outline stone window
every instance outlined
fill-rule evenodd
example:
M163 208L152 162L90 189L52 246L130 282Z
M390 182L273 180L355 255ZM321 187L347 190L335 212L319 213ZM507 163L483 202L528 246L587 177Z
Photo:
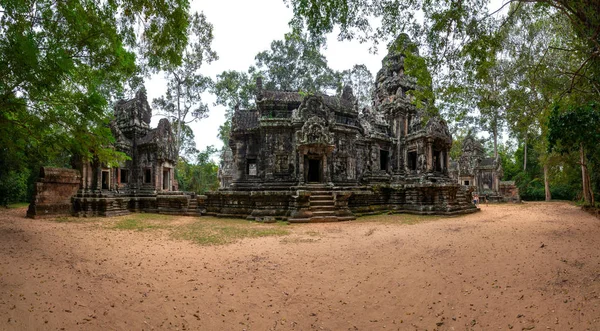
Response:
M129 172L128 169L120 169L120 183L124 184L128 183Z
M388 164L389 152L385 150L380 150L380 170L385 171L389 170L388 169Z
M469 186L470 184L469 180L465 180L464 183L465 186Z
M150 184L151 182L152 184L152 170L150 168L146 168L144 171L144 183Z
M409 170L413 171L417 170L417 152L415 151L408 153L408 164Z
M257 174L257 160L255 159L247 159L247 166L246 171L247 175L252 176L256 176Z

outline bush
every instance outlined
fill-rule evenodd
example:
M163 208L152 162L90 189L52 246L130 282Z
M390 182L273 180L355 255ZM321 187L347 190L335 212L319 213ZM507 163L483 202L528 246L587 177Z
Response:
M552 199L563 200L573 200L577 197L578 188L575 188L568 185L563 184L559 184L557 185L553 185L551 188Z
M23 202L27 201L27 198L29 171L15 172L17 171L8 171L0 175L0 205L6 206L9 204L19 202Z

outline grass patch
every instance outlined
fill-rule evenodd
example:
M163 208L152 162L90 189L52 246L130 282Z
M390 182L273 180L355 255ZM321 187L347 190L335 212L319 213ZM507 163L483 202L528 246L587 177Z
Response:
M160 214L146 213L134 213L129 215L121 217L114 225L112 228L122 230L132 230L141 231L155 229L164 229L171 228L174 226L170 223L177 218L177 216Z
M142 231L148 229L156 229L165 228L165 225L157 224L143 220L130 218L125 219L121 220L116 223L113 228L121 230L131 230Z
M29 206L29 203L25 202L22 202L18 203L9 204L6 206L9 210L10 209L24 208Z
M383 214L379 215L375 215L363 216L352 222L370 223L371 222L382 223L397 224L401 224L412 225L424 222L442 219L443 217L436 215L426 215L404 214Z
M189 240L201 245L221 245L231 243L244 238L253 238L273 236L281 236L288 235L289 231L281 227L283 226L276 224L260 224L241 220L205 218L200 218L198 221L175 228L172 234L173 238L180 239Z

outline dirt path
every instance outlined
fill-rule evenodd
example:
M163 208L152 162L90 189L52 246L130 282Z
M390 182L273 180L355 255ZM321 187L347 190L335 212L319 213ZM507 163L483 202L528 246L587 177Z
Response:
M530 203L521 205L491 205L482 207L482 212L462 217L428 221L406 226L397 222L402 216L384 217L384 222L365 221L330 224L291 225L287 236L246 239L225 246L200 246L188 241L170 239L159 231L127 231L105 229L97 223L61 223L23 218L24 209L0 211L0 330L9 330L400 330L570 330L600 330L600 220L566 203Z

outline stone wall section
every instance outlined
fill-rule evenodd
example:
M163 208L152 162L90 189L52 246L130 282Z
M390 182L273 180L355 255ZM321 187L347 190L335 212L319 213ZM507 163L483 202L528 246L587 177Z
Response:
M71 199L77 192L80 186L81 175L78 170L61 168L45 167L40 168L40 175L38 181L35 185L35 191L33 199L29 206L27 213L27 217L34 218L65 216L70 216L72 212L72 204Z

